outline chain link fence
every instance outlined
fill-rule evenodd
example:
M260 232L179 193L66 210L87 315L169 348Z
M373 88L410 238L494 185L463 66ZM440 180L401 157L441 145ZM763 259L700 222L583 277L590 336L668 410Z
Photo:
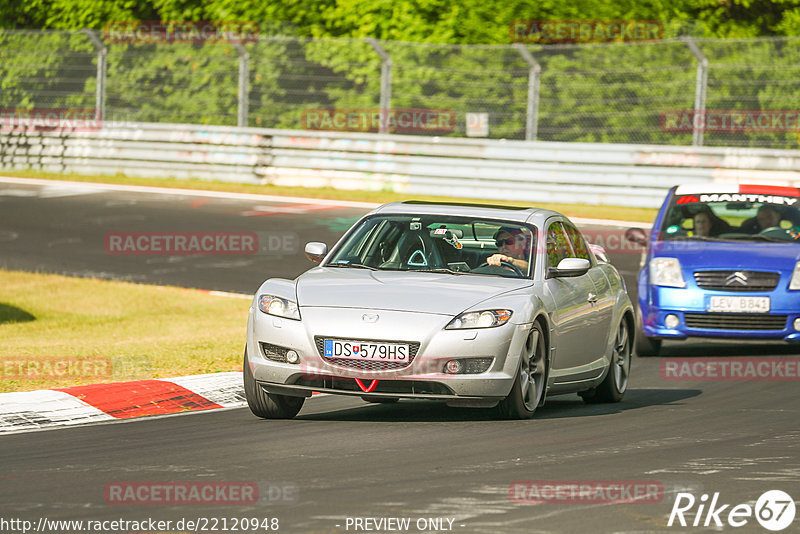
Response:
M308 124L308 110L361 110L366 113L389 109L431 110L450 113L454 120L446 132L436 131L436 135L467 136L467 114L486 114L489 138L647 144L798 148L799 133L797 88L800 84L800 38L722 39L670 39L654 42L565 45L444 45L352 39L317 39L261 35L245 42L112 42L100 31L0 31L0 113L10 114L18 110L96 108L105 120L245 126L288 129L348 129L354 125ZM711 115L733 115L742 113L737 127L713 125ZM760 111L773 119L758 123ZM423 130L406 133L433 135Z

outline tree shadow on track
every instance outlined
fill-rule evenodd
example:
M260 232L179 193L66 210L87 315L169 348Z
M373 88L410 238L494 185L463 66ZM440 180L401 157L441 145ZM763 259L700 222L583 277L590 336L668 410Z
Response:
M4 324L28 322L36 320L36 317L23 309L7 304L0 302L0 325Z
M448 423L490 421L502 423L494 409L462 408L448 408L444 402L408 400L402 400L394 404L367 404L344 409L338 408L328 412L297 415L296 420L319 421L343 421L376 423L421 422L444 422ZM695 389L629 389L622 402L605 404L586 404L576 394L552 397L547 399L545 406L538 408L531 422L539 420L606 415L615 414L630 410L656 405L671 405L699 395L702 391ZM505 423L526 423L523 421L505 421Z

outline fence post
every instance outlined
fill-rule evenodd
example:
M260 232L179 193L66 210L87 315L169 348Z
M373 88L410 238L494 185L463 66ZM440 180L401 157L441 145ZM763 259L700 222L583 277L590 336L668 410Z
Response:
M521 55L524 60L530 67L529 74L527 100L526 125L526 140L536 140L538 133L538 118L539 104L540 82L541 67L524 44L515 42L514 46Z
M389 133L388 121L391 104L392 66L392 61L390 56L375 38L365 38L365 41L369 43L382 60L381 77L380 104L379 103L381 116L379 128L379 133Z
M693 146L702 146L704 141L705 115L708 71L709 61L691 37L685 35L684 39L689 49L694 55L698 61L697 72L693 124ZM697 116L702 117L701 127L697 127Z
M105 120L106 84L107 60L107 49L95 30L87 29L83 29L82 32L87 35L94 47L97 53L96 96L95 112L98 119Z
M248 127L249 105L249 54L241 43L233 43L239 56L238 91L238 102L237 127Z

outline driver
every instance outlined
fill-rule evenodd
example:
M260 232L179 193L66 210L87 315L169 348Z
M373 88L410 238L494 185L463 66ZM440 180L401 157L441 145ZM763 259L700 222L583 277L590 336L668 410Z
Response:
M501 227L495 235L495 241L499 252L491 256L486 260L489 265L500 266L502 261L510 263L517 267L525 274L530 263L525 259L529 257L531 239L529 234L523 232L521 228Z
M776 208L768 204L763 204L757 211L756 219L759 227L758 231L762 231L772 227L776 227L780 225L781 215Z

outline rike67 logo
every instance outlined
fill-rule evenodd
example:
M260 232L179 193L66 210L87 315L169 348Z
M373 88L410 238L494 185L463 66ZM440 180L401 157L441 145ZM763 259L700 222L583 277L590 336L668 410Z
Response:
M790 526L795 517L796 509L795 502L789 494L780 490L771 490L765 492L759 497L754 506L744 503L733 506L720 502L720 493L715 491L709 502L709 494L703 494L698 500L692 493L678 492L666 526L720 527L728 526L736 528L751 524L754 518L764 528L771 531L781 531ZM695 520L690 521L693 515Z

